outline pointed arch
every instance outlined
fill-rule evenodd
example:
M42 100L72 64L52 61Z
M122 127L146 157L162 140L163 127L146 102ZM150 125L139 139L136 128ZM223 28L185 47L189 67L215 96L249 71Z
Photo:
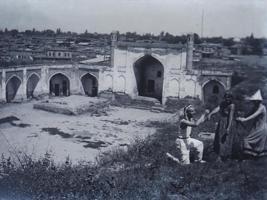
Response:
M49 78L49 86L50 94L54 96L69 96L70 94L70 81L67 75L66 75L63 73L59 72L54 74Z
M169 96L178 97L179 97L180 84L178 79L174 78L170 80L169 85Z
M37 73L33 72L34 73L31 73L27 80L27 98L30 98L34 96L34 91L40 79L40 77Z
M17 75L13 75L7 80L6 85L6 100L7 102L11 102L15 97L19 88L20 87L22 82L20 78L21 77L15 76Z
M87 96L89 96L94 97L98 95L98 81L97 77L90 73L87 73L82 76L81 76L80 80L81 80L84 92Z
M113 89L113 76L109 74L108 73L105 77L105 89L110 90L112 91Z
M118 91L121 92L125 93L126 89L126 80L124 76L122 75L121 74L118 78Z
M143 96L152 97L158 99L161 103L162 101L163 86L164 78L164 69L163 65L159 60L154 57L150 55L144 55L144 56L135 61L134 65L133 65L136 82L138 93L138 95Z
M210 80L204 83L202 86L203 99L204 103L216 106L219 104L222 99L226 89L225 88L224 84L219 81L215 79L211 80Z

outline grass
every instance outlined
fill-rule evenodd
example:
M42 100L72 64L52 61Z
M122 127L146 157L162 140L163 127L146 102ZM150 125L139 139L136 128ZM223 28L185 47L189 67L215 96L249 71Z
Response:
M0 180L0 197L11 199L109 199L113 200L124 199L191 199L265 199L267 192L266 159L255 161L248 160L243 162L238 162L233 160L222 163L214 162L214 154L206 148L205 155L205 159L209 161L207 164L199 164L195 163L187 166L180 166L167 159L165 155L167 151L175 154L175 142L177 131L177 127L175 123L171 123L167 122L151 122L148 126L154 125L159 128L156 134L145 139L137 139L127 150L119 149L115 149L99 157L97 164L83 163L76 165L72 165L70 159L66 159L65 163L61 165L56 165L48 154L36 161L26 156L21 159L20 165L15 164L8 158L2 157L0 167L2 176ZM210 130L214 126L211 121L194 131L194 135L199 131L205 131ZM204 145L208 146L209 142Z

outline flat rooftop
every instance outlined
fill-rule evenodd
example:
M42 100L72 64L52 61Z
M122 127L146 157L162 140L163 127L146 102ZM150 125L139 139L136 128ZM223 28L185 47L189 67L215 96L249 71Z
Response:
M179 50L185 48L186 46L182 44L170 44L158 42L153 43L145 42L129 42L119 41L115 43L119 47L128 47L145 48L153 48L170 49L177 49Z

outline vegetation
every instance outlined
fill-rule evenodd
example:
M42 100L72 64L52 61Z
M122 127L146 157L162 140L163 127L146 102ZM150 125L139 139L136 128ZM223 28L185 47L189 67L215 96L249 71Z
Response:
M48 153L38 160L33 160L32 158L25 155L16 164L9 158L2 156L0 164L1 173L0 184L0 197L10 199L103 199L134 199L165 199L244 199L265 199L267 184L266 168L267 160L263 159L255 161L249 160L241 162L233 160L222 163L214 162L216 155L213 153L211 141L205 141L205 150L204 159L209 162L202 164L194 163L187 166L181 166L167 159L166 152L170 152L175 155L176 153L175 140L177 136L177 124L170 121L160 122L151 121L145 125L159 128L157 133L144 140L138 139L126 149L115 149L100 156L96 164L82 162L78 165L73 165L68 157L63 165L56 165ZM211 121L194 130L194 137L200 131L211 131L214 127L214 121Z
M242 50L244 54L261 55L263 54L263 50L264 40L259 38L254 38L254 35L252 34L248 37L244 38L244 41L245 45Z

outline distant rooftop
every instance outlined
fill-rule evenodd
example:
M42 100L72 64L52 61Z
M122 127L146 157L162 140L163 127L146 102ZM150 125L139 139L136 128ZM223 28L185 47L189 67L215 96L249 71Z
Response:
M105 61L105 56L103 55L97 55L96 58L89 59L81 61L80 62L80 63L87 64L101 62Z
M66 52L70 52L71 50L64 48L54 47L56 48L48 48L47 51L57 51Z
M185 48L185 45L181 44L170 44L159 42L152 43L146 42L129 42L119 41L115 43L118 45L116 46L121 47L131 47L148 48L154 48L171 49L180 49Z
M211 58L205 58L200 61L193 64L195 69L204 70L216 70L227 71L232 70L236 67L240 65L241 63L235 60L230 60L215 58L209 59Z
M85 60L78 63L83 64L88 64L100 66L110 66L111 64L110 58L107 59L107 57L103 55L97 55L97 57L96 58Z

